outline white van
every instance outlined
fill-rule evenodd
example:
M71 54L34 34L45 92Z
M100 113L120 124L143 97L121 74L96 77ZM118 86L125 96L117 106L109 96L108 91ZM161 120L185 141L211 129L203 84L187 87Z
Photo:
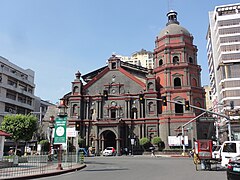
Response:
M226 141L222 144L221 151L221 165L225 167L226 167L229 161L229 159L238 155L240 155L240 141Z

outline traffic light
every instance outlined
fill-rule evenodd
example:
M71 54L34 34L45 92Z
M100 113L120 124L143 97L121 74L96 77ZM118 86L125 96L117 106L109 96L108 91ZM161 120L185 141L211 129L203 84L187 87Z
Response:
M144 94L139 94L139 99L140 103L143 103L144 101Z
M77 121L75 123L75 129L76 131L80 131L80 123L81 122Z
M161 98L162 100L162 104L163 106L167 106L167 101L166 96L162 96Z
M185 110L187 111L191 110L190 109L189 101L185 101Z
M107 102L108 98L108 90L103 90L103 96L104 100L106 100Z
M234 108L234 101L230 101L230 107L232 111Z

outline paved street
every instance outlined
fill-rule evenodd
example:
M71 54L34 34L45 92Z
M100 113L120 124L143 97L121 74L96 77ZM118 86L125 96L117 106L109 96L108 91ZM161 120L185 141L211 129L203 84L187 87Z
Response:
M196 171L192 159L188 158L170 158L160 157L138 156L133 157L129 156L122 156L120 157L98 157L86 158L85 161L87 165L85 169L72 173L64 174L60 176L57 176L45 178L41 178L42 180L47 179L52 180L56 179L60 180L67 179L75 180L79 179L84 180L90 180L94 179L103 180L113 179L115 180L132 179L143 180L147 179L154 180L164 179L169 180L173 179L182 180L194 179L195 180L226 180L226 171Z

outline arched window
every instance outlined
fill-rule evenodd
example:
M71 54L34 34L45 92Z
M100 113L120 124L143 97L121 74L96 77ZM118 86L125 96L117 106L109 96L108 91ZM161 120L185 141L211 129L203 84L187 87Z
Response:
M149 82L148 85L148 90L154 90L154 84L151 82Z
M78 116L78 108L77 104L74 104L72 108L72 115L74 116Z
M193 87L197 87L197 81L194 77L193 79L192 77L191 84Z
M179 104L176 104L175 102L175 113L178 114L182 114L183 112L183 105ZM181 103L183 102L179 101L177 102Z
M159 66L162 66L163 64L163 60L161 58L159 61Z
M155 113L154 112L154 107L153 102L149 102L148 107L149 114Z
M173 64L179 64L179 57L178 56L174 56L173 59Z
M131 119L137 119L137 112L138 112L136 107L133 107L131 110Z
M110 116L111 114L111 119L114 120L116 119L116 109L114 108L111 109L111 113Z
M193 63L193 61L192 57L189 57L189 63Z
M196 116L201 114L203 112L201 110L195 109L195 114ZM196 102L195 105L196 106L201 108L202 107L200 102Z
M178 77L177 76L174 80L174 89L178 89L181 88L181 79Z
M77 94L78 92L78 88L79 90L78 86L74 86L73 90L73 94Z
M115 69L116 69L116 62L112 62L112 67L110 68Z

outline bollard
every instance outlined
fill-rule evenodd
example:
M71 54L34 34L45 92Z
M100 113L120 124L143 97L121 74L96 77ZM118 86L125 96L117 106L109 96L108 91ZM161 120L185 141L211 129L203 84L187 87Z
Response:
M84 153L82 152L80 152L80 163L83 164L84 162Z

